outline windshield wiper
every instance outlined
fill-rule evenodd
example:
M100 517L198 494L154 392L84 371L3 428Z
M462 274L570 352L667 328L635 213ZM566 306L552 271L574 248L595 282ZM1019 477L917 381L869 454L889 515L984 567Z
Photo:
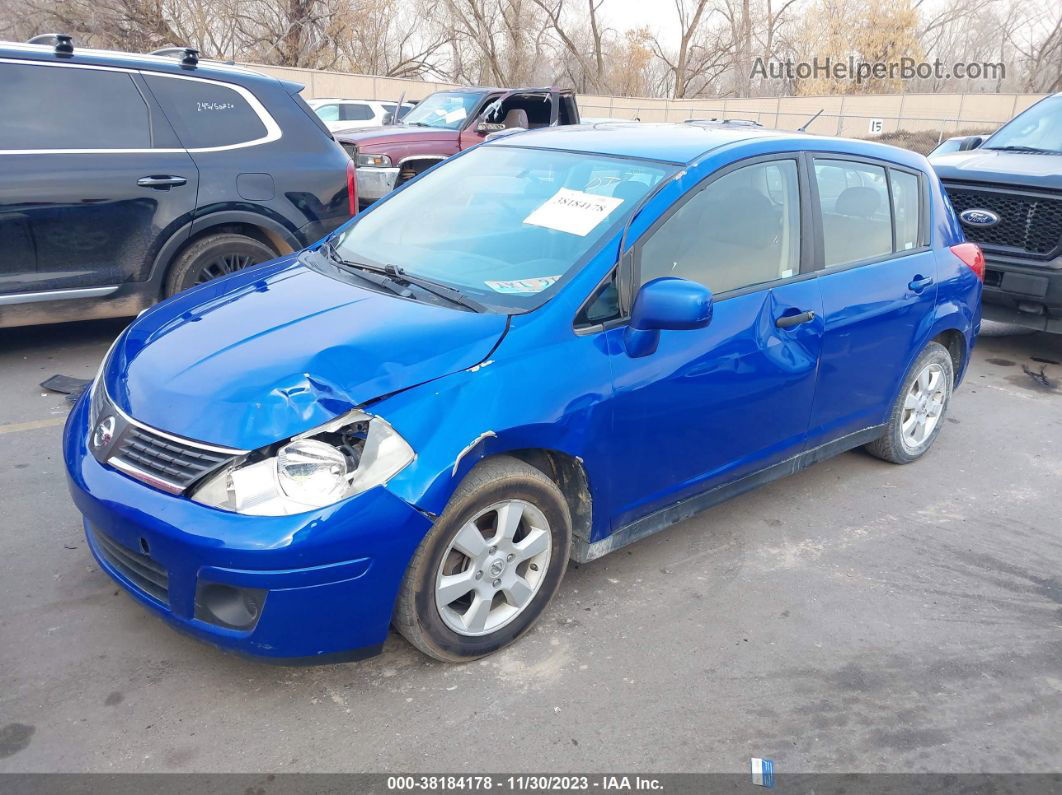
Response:
M330 259L340 265L360 271L358 275L375 284L382 286L403 297L412 297L412 293L407 286L415 286L437 297L478 312L483 312L487 309L478 302L466 296L456 289L423 277L407 274L400 266L388 265L380 266L344 258L338 252L333 243L329 242L324 246Z
M1062 151L1054 150L1043 148L1029 146L1009 145L1008 146L984 147L983 148L992 150L1001 151L1023 152L1032 153L1062 154Z
M413 297L412 291L398 284L394 278L375 266L344 258L338 253L331 242L322 245L321 250L329 261L352 272L361 279L399 296L409 298Z
M384 272L395 277L405 283L417 286L424 290L437 296L466 307L476 312L486 312L486 307L455 288L424 277L408 274L403 268L392 265L385 265Z

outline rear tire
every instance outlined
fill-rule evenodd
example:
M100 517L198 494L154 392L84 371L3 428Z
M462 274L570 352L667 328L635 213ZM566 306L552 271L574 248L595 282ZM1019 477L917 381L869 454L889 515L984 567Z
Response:
M208 235L196 241L183 250L170 267L166 280L165 297L213 279L277 257L273 249L256 239L237 233L220 233Z
M889 462L899 464L911 463L924 455L932 445L943 426L954 383L954 365L949 351L938 342L930 342L919 356L907 375L891 408L884 436L864 446L868 453Z
M566 570L571 541L571 521L568 506L558 486L541 471L517 459L501 455L478 464L455 491L441 517L416 550L401 586L393 622L396 629L423 653L445 662L464 662L485 656L513 642L535 623L555 593Z

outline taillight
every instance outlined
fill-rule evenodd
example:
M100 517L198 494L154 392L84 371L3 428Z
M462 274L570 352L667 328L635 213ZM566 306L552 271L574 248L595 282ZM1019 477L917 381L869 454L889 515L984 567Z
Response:
M950 250L966 265L976 274L980 281L984 282L986 264L983 252L979 246L973 243L967 242L950 247Z
M349 211L351 216L357 215L358 209L358 203L355 166L354 161L349 161L346 166L346 170L348 197Z

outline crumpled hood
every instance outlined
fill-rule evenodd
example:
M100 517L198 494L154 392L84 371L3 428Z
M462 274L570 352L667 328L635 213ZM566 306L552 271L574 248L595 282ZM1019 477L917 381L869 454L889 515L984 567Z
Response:
M1038 188L1059 189L1059 174L1062 169L1062 156L1038 153L1027 153L982 149L974 149L969 151L949 153L930 158L930 162L939 177L944 180L999 183Z
M354 286L314 271L289 257L183 293L139 317L116 345L105 373L106 388L116 405L136 420L180 436L234 448L254 449L310 429L375 398L476 365L493 349L507 328L506 315L469 312L416 302Z

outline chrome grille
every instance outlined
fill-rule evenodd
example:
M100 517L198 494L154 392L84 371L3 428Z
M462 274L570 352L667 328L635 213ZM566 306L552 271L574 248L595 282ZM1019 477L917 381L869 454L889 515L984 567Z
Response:
M233 458L231 454L211 451L155 433L144 427L130 424L119 438L116 446L110 457L110 462L120 466L119 462L125 462L140 471L155 477L183 490L207 474L215 470Z
M163 604L168 604L168 572L163 566L145 554L128 549L95 528L90 526L89 531L97 549L104 561L140 590Z
M1020 251L1040 259L1050 258L1062 245L1062 196L1021 192L1005 189L986 189L947 184L945 188L956 212L960 214L967 209L987 209L1001 217L999 223L987 227L963 226L967 238L979 244Z
M93 421L90 426L89 446L96 459L130 476L172 494L180 494L200 480L216 471L247 451L220 447L182 438L144 425L130 418L114 405L100 381L92 397L92 411ZM112 440L101 448L95 448L92 434L97 422L109 415L116 419Z

